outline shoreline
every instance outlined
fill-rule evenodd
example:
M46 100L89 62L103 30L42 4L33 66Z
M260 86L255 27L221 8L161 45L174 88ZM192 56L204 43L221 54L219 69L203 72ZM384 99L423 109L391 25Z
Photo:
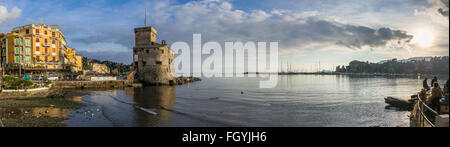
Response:
M84 93L75 91L65 90L63 91L59 91L55 94L49 95L46 97L28 97L0 99L0 119L3 123L4 127L63 127L67 125L66 122L69 119L68 112L87 106L78 100L74 97L87 95Z
M139 83L135 83L129 80L117 80L113 81L55 81L52 86L47 88L43 90L39 90L33 91L35 90L28 91L23 89L17 90L7 90L13 92L0 92L0 100L9 99L21 99L49 97L56 97L64 95L64 90L68 89L73 90L84 90L91 89L95 90L102 89L120 89L128 87L134 87L136 88L144 86L162 86L164 85L157 84ZM177 77L174 84L168 86L175 86L182 85L199 81L202 79L195 77Z

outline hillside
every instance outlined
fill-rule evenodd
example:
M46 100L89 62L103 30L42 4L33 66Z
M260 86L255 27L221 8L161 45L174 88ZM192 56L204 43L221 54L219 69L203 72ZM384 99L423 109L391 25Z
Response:
M413 74L419 73L426 74L449 74L449 56L443 56L441 57L416 57L403 60L392 59L376 63L372 63L360 61L353 61L348 64L350 65L344 66L344 65L336 67L336 72L359 73L390 73Z
M82 60L83 66L83 70L89 70L93 67L90 67L88 63L90 62L101 63L99 64L104 64L109 68L112 70L117 69L118 69L119 73L126 73L130 71L131 63L130 65L122 64L124 63L119 63L111 61L101 61L96 59L92 59L85 57L83 57L83 62Z

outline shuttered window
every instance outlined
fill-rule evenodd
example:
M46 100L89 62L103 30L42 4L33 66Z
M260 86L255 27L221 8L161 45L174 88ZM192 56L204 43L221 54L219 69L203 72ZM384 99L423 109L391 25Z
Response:
M26 55L31 55L31 49L29 48L25 48L25 51Z

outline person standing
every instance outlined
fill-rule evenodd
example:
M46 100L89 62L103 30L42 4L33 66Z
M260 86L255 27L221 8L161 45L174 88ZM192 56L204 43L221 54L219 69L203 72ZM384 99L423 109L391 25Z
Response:
M431 90L430 89L429 85L428 87L427 79L428 81L427 77L424 77L423 84L423 88L427 91Z
M430 106L437 111L439 114L440 108L439 100L443 97L443 92L438 83L436 81L433 85L433 89L432 90L431 95L427 100L428 103L432 105Z

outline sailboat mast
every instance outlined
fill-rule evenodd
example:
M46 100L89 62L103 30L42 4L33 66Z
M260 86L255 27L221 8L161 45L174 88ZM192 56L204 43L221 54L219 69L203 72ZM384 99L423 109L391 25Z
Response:
M144 17L144 27L148 26L147 25L147 18L146 20L147 14L147 9L145 7L145 11L144 14L145 12Z

